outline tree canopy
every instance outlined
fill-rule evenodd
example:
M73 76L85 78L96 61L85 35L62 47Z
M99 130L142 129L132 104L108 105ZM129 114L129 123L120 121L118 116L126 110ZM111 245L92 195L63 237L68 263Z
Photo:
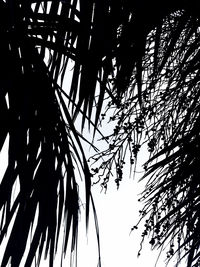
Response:
M199 146L200 131L199 84L199 62L200 25L198 7L198 1L160 1L100 0L81 0L27 1L1 0L0 5L0 67L1 71L0 86L0 149L4 147L5 141L9 138L8 163L0 185L0 243L2 243L10 225L14 221L1 265L3 267L10 261L13 267L19 266L27 245L28 234L33 230L31 244L25 262L26 267L30 267L37 251L38 255L37 262L39 266L43 249L50 257L49 266L53 266L53 258L56 253L62 224L64 221L63 255L70 243L72 254L76 254L79 209L80 201L79 196L78 179L82 178L85 183L86 225L88 225L89 207L91 206L95 216L98 236L98 225L91 190L91 177L98 174L105 189L111 173L115 170L117 187L122 180L125 157L129 157L131 166L136 164L138 153L142 145L146 145L149 152L149 161L144 165L145 173L143 179L148 179L142 199L145 203L140 218L146 218L145 229L142 238L149 234L151 246L162 248L163 244L169 243L169 260L174 254L178 256L178 263L185 255L188 260L188 267L198 266L200 237L199 232L200 219L199 178L200 167ZM79 132L75 124L77 116L81 116L82 130L86 127L92 128L94 136L98 130L101 118L112 113L109 120L116 123L112 134L101 137L108 142L108 150L97 152L93 159L99 166L91 171L80 140L85 140L83 132ZM15 183L20 187L17 195L13 198ZM101 107L106 104L106 113ZM70 83L69 89L65 85Z

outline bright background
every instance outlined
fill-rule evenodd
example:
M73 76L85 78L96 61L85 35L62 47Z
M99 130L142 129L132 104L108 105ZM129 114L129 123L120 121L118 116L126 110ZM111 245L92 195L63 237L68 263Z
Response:
M138 202L139 195L143 190L146 181L138 182L142 175L141 173L136 174L134 178L130 178L129 172L129 168L127 167L122 181L118 190L114 181L115 177L109 183L107 192L102 191L100 184L94 185L92 189L95 204L97 213L100 233L101 257L102 267L141 267L145 266L152 267L164 267L166 264L165 260L166 256L165 251L157 263L158 251L152 251L147 237L145 242L143 244L143 248L141 252L141 256L138 259L137 254L140 249L141 235L144 229L143 223L141 223L139 229L131 232L131 228L138 222L139 216L139 211L142 207L142 204ZM86 236L84 212L84 202L81 208L79 237L78 246L78 258L77 267L96 267L98 263L97 243L93 218L93 214L90 215L90 223L88 232ZM7 165L7 158L8 138L0 154L0 177L2 177ZM141 151L138 162L138 170L140 173L142 162L143 164L148 155ZM0 261L1 261L5 244L0 248ZM84 183L79 180L80 191L84 189ZM57 267L61 266L58 255L55 265ZM175 267L175 262L172 260L168 265L168 267ZM47 267L48 265L47 261L43 261L40 267ZM108 131L112 128L109 124L105 126L104 130ZM84 151L90 154L88 146L84 146ZM183 263L177 267L185 267L187 263ZM24 267L24 263L23 261L19 267ZM63 266L69 266L69 264L63 264Z
M144 175L142 164L147 160L149 155L145 149L142 149L138 156L137 168L135 176L130 177L130 171L128 163L123 170L124 175L118 190L114 181L115 177L109 180L107 193L101 189L100 183L93 186L92 190L97 213L100 233L101 259L102 267L141 267L145 266L152 267L166 267L166 253L164 251L157 262L160 250L152 250L149 241L151 240L146 237L139 257L137 256L140 249L140 243L142 239L141 235L144 230L144 221L142 221L137 230L131 232L131 228L136 225L139 219L139 212L143 207L144 203L138 202L141 192L144 190L147 180L138 181ZM92 214L91 217L88 238L86 238L84 219L81 220L81 224L79 241L78 260L78 267L97 267L97 250L95 230ZM168 265L168 267L175 267L175 259L174 257ZM109 124L103 127L102 131L109 131ZM177 267L185 267L186 265L185 260ZM127 158L127 162L129 162L129 158Z

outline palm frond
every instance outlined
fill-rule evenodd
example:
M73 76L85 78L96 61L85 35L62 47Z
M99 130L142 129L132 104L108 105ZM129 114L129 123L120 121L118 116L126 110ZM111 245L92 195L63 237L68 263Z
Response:
M99 168L99 175L103 177L102 185L106 187L113 170L116 169L116 183L119 184L123 177L123 169L125 161L125 156L129 155L131 166L137 160L137 156L141 146L145 144L149 152L149 159L144 166L145 175L142 179L149 177L142 199L146 203L141 214L142 218L147 217L142 238L150 234L152 246L162 248L165 243L169 242L168 260L175 254L179 255L178 262L186 255L188 260L188 267L195 266L199 260L199 236L198 232L199 222L199 141L199 83L200 79L199 72L199 19L196 15L192 15L191 10L179 9L164 16L156 22L156 27L147 29L147 34L142 33L144 43L141 54L135 64L127 55L123 64L124 71L122 77L125 77L126 61L128 66L128 72L127 80L129 84L117 108L111 100L107 108L114 111L109 120L117 123L112 135L106 136L110 143L108 149L93 157L95 161L104 157L104 161ZM130 32L124 38L124 45L131 46L125 40L131 41ZM133 52L128 54L135 55L135 51L139 52L135 46ZM133 26L129 21L129 32ZM122 88L126 88L125 84L121 84ZM145 20L145 25L149 24Z
M79 138L66 105L63 100L57 85L58 77L62 66L60 57L66 54L66 59L72 58L74 35L76 31L76 20L72 19L70 26L69 19L63 22L62 16L58 16L58 7L61 2L56 2L51 5L45 2L37 2L34 7L24 3L18 4L14 1L1 3L1 14L4 19L1 25L1 119L1 148L9 135L8 165L0 186L0 199L1 221L0 240L2 243L9 227L14 219L11 231L2 260L1 266L7 266L8 262L13 266L19 266L26 248L30 230L33 230L31 242L24 266L31 266L35 255L39 255L37 261L39 266L42 253L49 256L49 266L53 266L54 255L57 251L62 222L64 222L63 255L64 257L69 243L72 252L76 254L76 246L77 242L80 199L75 168L79 163L85 185L86 209L86 224L88 224L89 208L91 195L90 188L90 173ZM12 193L14 185L19 180L19 192L13 201ZM73 6L63 5L61 13L63 9L77 13ZM45 65L46 49L52 50L48 61ZM63 30L69 34L73 27L73 34L65 40ZM65 41L71 48L66 50ZM35 229L32 228L35 221L36 223Z
M198 172L199 158L198 153L199 145L199 26L198 1L167 1L157 9L159 2L137 1L116 1L112 0L94 1L78 0L64 1L17 1L10 0L0 2L0 31L2 40L0 46L1 90L0 94L1 110L0 149L9 135L8 165L0 186L0 209L2 213L0 241L2 241L14 216L16 216L3 258L2 266L6 266L11 257L11 266L19 266L26 247L29 231L37 221L25 263L26 267L30 266L37 250L39 263L43 250L50 255L49 265L53 267L53 258L57 249L62 219L65 223L65 234L63 242L63 254L66 252L71 230L72 234L71 244L72 251L76 251L78 224L79 194L74 167L78 164L85 180L86 212L86 225L89 217L89 205L91 199L98 234L98 225L93 201L90 190L91 176L74 122L81 109L83 130L86 120L91 121L94 117L93 126L97 127L106 94L112 97L107 109L116 107L111 120L118 122L112 135L105 137L110 142L108 150L98 154L98 158L107 157L101 167L105 187L115 164L117 186L122 179L125 156L129 150L131 164L136 161L143 137L150 153L150 159L145 166L146 176L150 176L144 198L148 200L142 215L150 214L144 237L149 231L157 245L170 239L169 259L174 249L174 239L178 236L177 251L190 247L188 254L188 266L197 263L199 256L199 236L197 232L199 224ZM70 90L65 89L65 84L72 60L73 66ZM17 180L21 189L12 204L12 190ZM63 94L69 95L69 105L64 101Z

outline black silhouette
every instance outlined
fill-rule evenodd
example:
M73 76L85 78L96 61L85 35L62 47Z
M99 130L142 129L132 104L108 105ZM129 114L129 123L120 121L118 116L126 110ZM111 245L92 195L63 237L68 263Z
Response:
M0 242L3 241L13 216L16 216L1 265L5 267L10 259L12 267L19 266L27 244L27 239L37 212L36 227L25 263L26 267L30 267L37 250L39 263L43 249L50 257L49 266L53 266L53 259L56 252L62 222L66 223L63 245L63 253L65 253L72 230L71 247L76 252L78 223L79 197L75 168L77 164L85 182L86 208L86 225L88 221L90 201L95 215L95 209L90 190L91 184L91 175L80 141L81 136L77 131L74 123L78 115L82 115L82 130L86 122L94 128L94 135L98 128L98 124L105 97L109 96L108 108L116 109L111 120L118 122L112 135L104 137L109 143L109 149L97 155L106 158L103 165L94 172L104 171L103 187L107 184L111 170L116 165L116 182L118 186L122 178L126 151L130 152L130 163L134 164L142 142L147 144L151 159L145 164L145 177L149 177L144 194L147 203L141 212L142 218L147 216L143 238L150 233L152 247L160 246L169 241L169 259L176 253L179 262L184 255L188 257L188 266L198 266L200 237L199 232L200 217L199 212L199 132L199 55L200 29L198 1L146 1L108 0L78 1L74 0L36 1L27 1L1 0L0 5L0 65L1 71L0 86L1 100L0 110L0 148L4 145L7 135L9 139L8 164L0 186ZM71 60L74 62L72 79L69 92L64 88ZM12 192L17 180L20 190L12 204ZM98 225L96 220L97 232L98 236Z

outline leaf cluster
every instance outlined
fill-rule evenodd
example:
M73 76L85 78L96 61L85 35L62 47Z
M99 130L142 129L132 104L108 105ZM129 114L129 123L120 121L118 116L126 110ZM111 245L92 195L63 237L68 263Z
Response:
M0 235L1 243L13 218L14 222L1 265L5 267L10 260L12 266L19 266L25 250L29 233L36 220L36 225L24 266L30 266L36 253L38 266L43 252L50 255L49 265L53 267L53 261L57 248L62 221L66 232L63 241L63 255L66 251L71 236L72 255L77 250L78 216L80 201L75 169L78 169L85 183L86 224L88 224L90 201L93 208L98 237L98 224L90 190L91 184L91 175L75 124L76 116L82 115L82 130L86 121L94 127L94 134L98 129L98 123L103 105L109 97L108 109L113 111L110 120L117 123L112 135L103 137L109 142L109 148L96 156L99 158L106 157L102 166L105 187L115 165L117 186L122 179L126 153L130 154L130 163L133 164L143 142L147 144L151 159L145 164L146 176L150 177L144 197L148 200L142 215L149 214L152 227L145 230L145 234L151 231L153 244L165 241L169 235L172 245L175 236L182 238L177 247L179 252L184 248L190 247L188 254L188 267L198 259L199 240L198 236L199 212L198 190L199 142L199 16L197 12L198 1L165 1L161 7L158 1L139 1L115 0L27 1L1 0L0 5L0 66L1 70L0 87L0 149L9 137L8 164L0 186L0 210L1 214ZM17 180L19 184L19 192L12 202L13 189ZM68 90L66 80L70 84Z
M199 97L199 83L200 79L199 72L199 19L184 10L180 10L171 13L163 19L161 23L148 33L145 40L145 49L141 63L141 80L137 80L138 70L136 65L132 70L132 74L128 88L124 94L119 105L115 109L112 100L108 105L108 109L112 114L109 120L116 123L113 133L106 137L110 144L108 149L98 154L93 160L100 159L100 155L105 159L100 166L101 176L105 177L102 184L106 188L113 168L122 170L128 153L131 165L136 162L138 153L142 145L146 146L149 153L149 159L144 166L145 173L142 179L148 179L142 198L145 203L144 208L141 212L141 219L146 217L145 230L142 236L143 240L147 235L151 237L150 244L154 247L159 247L162 251L164 244L169 244L169 251L166 258L170 259L174 255L178 255L178 262L187 255L188 266L197 266L199 259L199 151L199 124L200 120ZM116 184L123 178L118 174Z

